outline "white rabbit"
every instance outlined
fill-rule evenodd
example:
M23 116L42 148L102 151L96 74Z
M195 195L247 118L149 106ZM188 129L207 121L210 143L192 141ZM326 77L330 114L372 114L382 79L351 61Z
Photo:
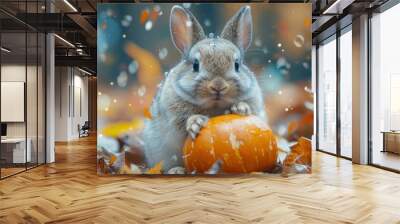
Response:
M201 26L194 16L187 10L179 6L174 6L171 11L170 20L171 37L176 47L182 54L182 59L174 68L170 70L153 101L151 108L152 119L146 121L144 130L145 154L147 165L151 167L163 160L163 169L167 171L172 167L183 166L182 151L183 144L188 135L194 138L211 117L228 113L233 113L245 115L255 115L264 118L265 114L262 94L255 76L243 62L245 52L252 42L252 23L251 10L249 6L242 7L227 23L219 37L215 37L212 35L206 36Z

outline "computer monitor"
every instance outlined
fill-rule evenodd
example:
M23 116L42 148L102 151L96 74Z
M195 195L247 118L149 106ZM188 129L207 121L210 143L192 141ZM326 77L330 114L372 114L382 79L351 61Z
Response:
M5 123L1 123L1 136L3 137L7 136L7 124Z

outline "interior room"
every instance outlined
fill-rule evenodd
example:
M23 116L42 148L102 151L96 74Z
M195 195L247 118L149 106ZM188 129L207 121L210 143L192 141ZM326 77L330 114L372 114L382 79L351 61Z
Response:
M400 51L400 1L390 0L195 1L66 0L0 0L0 117L1 133L0 156L0 223L341 223L400 223L400 107L400 64L397 59Z

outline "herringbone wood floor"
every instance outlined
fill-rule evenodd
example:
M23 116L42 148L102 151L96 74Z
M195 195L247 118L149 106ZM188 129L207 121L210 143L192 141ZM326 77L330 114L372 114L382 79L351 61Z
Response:
M96 153L94 137L79 141L57 146L57 163L43 166L19 175L0 181L0 223L173 223L381 223L400 223L400 175L375 168L366 166L353 165L348 161L320 153L314 153L313 175L296 175L286 178L276 175L221 177L131 177L126 176L110 177L97 177L95 167Z

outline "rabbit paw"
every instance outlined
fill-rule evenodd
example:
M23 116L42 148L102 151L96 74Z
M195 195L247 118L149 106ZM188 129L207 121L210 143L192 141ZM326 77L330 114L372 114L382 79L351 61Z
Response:
M205 126L208 121L208 117L203 115L193 115L189 117L186 123L186 129L189 134L192 138L194 140L201 129L201 128Z
M243 102L238 102L240 103L234 104L231 108L231 112L235 114L244 115L250 115L251 113L251 109L249 105L247 103Z

